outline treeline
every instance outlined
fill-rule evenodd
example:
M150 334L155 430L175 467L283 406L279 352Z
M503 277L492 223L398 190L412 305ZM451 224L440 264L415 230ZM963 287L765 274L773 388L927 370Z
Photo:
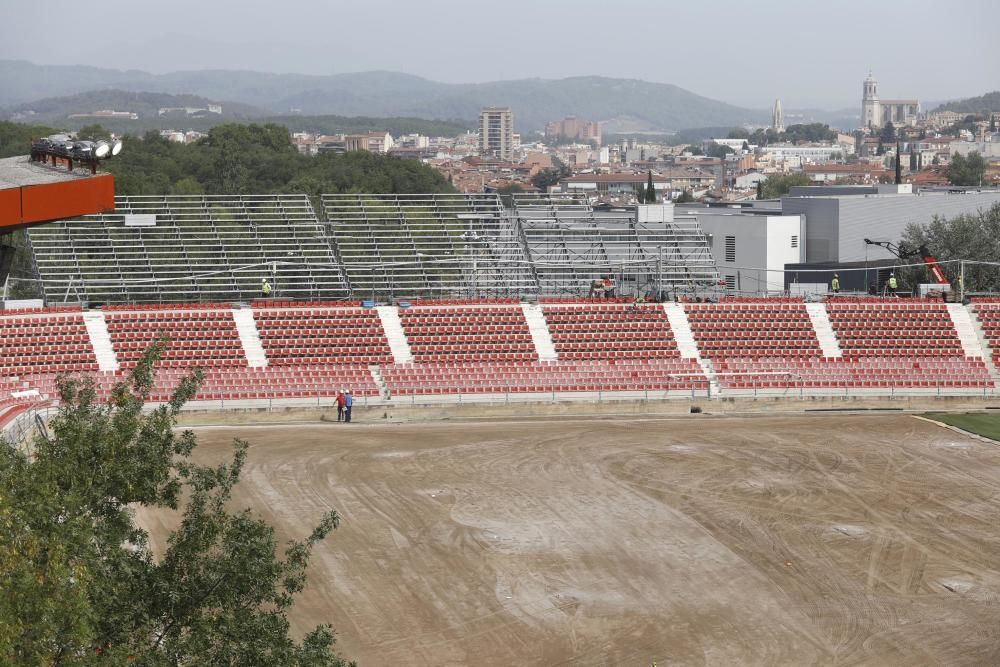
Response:
M747 140L749 144L766 145L774 143L787 143L835 141L837 137L837 132L831 129L828 125L820 123L811 123L809 124L794 124L789 126L782 132L777 132L771 128L760 128L752 132L742 128L735 128L728 133L727 138L732 139L742 139Z
M139 138L126 136L122 155L102 163L102 168L115 176L116 190L119 195L302 193L314 196L324 193L372 192L377 193L427 193L450 192L454 189L439 172L417 161L364 152L356 152L340 155L330 153L312 157L301 155L292 144L287 128L276 124L227 124L212 128L205 139L192 144L171 143L152 131ZM50 133L50 129L0 122L0 148L5 156L27 154L31 137ZM98 126L90 126L81 131L81 137L99 138L104 131Z
M993 91L980 96L946 103L941 105L934 110L936 111L951 111L972 114L985 112L1000 111L1000 91Z

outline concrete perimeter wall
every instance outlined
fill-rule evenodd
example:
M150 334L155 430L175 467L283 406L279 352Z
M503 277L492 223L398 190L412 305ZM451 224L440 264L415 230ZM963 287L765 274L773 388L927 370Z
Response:
M630 417L651 417L692 415L692 409L700 410L701 415L808 413L814 411L955 411L1000 409L1000 400L963 396L839 396L808 396L801 398L773 397L654 401L637 400L590 403L576 401L505 404L440 404L421 406L387 406L355 407L352 427L374 424L461 420L505 420L527 418ZM181 415L180 423L184 426L213 425L240 426L323 421L336 423L336 411L323 408L260 409L211 410L188 410Z

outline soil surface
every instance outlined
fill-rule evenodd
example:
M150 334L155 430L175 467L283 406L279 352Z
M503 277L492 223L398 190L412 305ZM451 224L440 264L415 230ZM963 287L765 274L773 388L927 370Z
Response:
M340 653L365 665L807 665L1000 665L1000 448L906 416L837 416L370 425L366 424L197 429L200 462L225 460L235 436L251 441L249 460L233 506L252 508L277 528L281 540L305 537L324 510L336 508L344 522L315 552L308 583L292 614L298 633L320 623L334 624ZM158 548L173 517L141 513Z

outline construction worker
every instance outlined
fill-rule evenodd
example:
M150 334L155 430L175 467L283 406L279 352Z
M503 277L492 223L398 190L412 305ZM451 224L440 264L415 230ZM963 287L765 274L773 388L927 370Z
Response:
M261 283L261 294L262 298L266 299L270 297L272 289L270 284L266 278L262 278Z
M834 294L838 294L840 290L839 274L835 273L831 281L831 290Z
M888 279L887 283L888 291L892 296L896 296L897 284L897 280L894 274L895 273L891 273Z

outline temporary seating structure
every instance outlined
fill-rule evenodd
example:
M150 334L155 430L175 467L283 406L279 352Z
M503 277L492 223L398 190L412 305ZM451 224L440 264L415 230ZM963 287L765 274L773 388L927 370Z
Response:
M542 295L576 294L585 295L592 281L604 275L614 275L619 292L633 294L663 291L667 294L701 293L714 290L718 284L719 275L706 237L695 220L674 220L667 222L642 221L635 211L598 212L577 195L515 195L513 212L516 216Z
M322 200L327 222L355 294L358 298L391 299L398 297L489 296L512 296L533 293L536 288L525 253L512 222L496 194L366 195L323 195Z
M96 215L29 228L28 237L46 300L50 303L84 300L93 303L122 303L248 300L260 294L262 278L271 282L273 296L304 299L346 299L349 289L324 232L306 195L205 196L118 197L114 214Z

